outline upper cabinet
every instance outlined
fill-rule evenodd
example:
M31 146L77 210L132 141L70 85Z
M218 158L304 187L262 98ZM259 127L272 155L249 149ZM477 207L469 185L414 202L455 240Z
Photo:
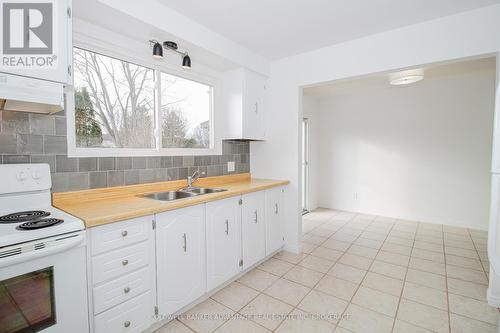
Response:
M231 139L265 140L265 114L266 110L264 105L266 85L266 78L254 72L242 68L224 73L223 77L224 115L220 121L223 125L224 130L223 139Z
M11 23L9 27L10 31L10 39L3 44L8 46L3 50L2 59L4 65L0 68L0 72L8 73L67 84L72 84L72 0L54 0L41 3L8 3L11 7L6 14L9 18ZM9 61L9 66L5 66L5 61Z

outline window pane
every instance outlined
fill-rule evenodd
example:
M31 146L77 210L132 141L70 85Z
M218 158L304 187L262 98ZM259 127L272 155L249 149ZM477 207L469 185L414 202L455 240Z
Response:
M210 124L212 97L212 87L193 81L164 73L161 73L161 104L161 121L162 135L161 140L163 148L211 148L211 128Z
M154 70L81 49L74 48L75 119L76 147L96 147L155 148L154 127L155 116L154 81Z

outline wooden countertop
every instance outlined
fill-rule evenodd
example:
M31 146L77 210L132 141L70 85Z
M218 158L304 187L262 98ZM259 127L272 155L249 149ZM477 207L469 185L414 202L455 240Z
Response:
M66 212L83 220L87 228L93 227L137 217L144 216L226 198L288 184L288 181L251 178L250 173L225 176L201 178L195 182L195 186L227 189L227 191L203 195L167 202L141 197L141 195L157 192L181 189L186 186L186 181L182 180L136 185L71 192L54 193L52 197L54 206Z

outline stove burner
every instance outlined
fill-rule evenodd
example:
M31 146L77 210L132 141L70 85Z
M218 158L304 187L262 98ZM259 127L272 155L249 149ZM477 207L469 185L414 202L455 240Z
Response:
M50 214L49 212L41 211L25 211L21 212L18 212L2 216L0 216L0 224L3 223L16 223L29 221L49 216Z
M65 222L61 219L52 218L48 218L46 219L41 219L27 222L23 223L17 227L18 229L25 230L31 230L43 228L48 227L59 224L63 222Z

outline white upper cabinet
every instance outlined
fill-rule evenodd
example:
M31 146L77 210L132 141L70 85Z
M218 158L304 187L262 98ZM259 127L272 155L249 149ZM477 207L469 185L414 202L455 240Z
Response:
M157 226L156 235L157 263L157 289L159 313L164 316L172 314L194 301L206 292L205 223L205 205L199 205L163 213L157 214L156 219Z
M265 118L266 110L264 105L266 86L266 78L254 72L244 69L238 69L224 73L223 78L223 91L222 93L224 101L223 105L224 115L221 120L225 133L222 135L224 139L236 139L265 140Z
M10 26L11 31L19 31L17 40L15 34L11 34L11 39L8 43L12 46L12 54L7 54L3 49L3 58L8 57L18 64L21 60L25 65L12 67L2 66L0 72L8 73L67 84L72 84L72 0L53 0L52 2L36 3L28 3L34 7L20 10L15 8L9 11L12 24ZM28 18L29 22L41 22L37 26L30 29L20 25L16 27L16 23L23 23L23 16ZM34 61L35 65L28 64Z
M266 256L266 244L265 235L266 231L265 226L265 192L256 192L244 195L242 198L242 233L243 265L243 269L247 269L258 262Z
M210 202L206 204L207 257L207 283L208 291L215 288L239 273L240 269L239 263L241 258L241 207L239 203L241 197L234 197L223 200Z
M278 187L266 190L265 212L266 216L266 255L269 255L282 247L284 243L284 218L283 199L284 187Z

